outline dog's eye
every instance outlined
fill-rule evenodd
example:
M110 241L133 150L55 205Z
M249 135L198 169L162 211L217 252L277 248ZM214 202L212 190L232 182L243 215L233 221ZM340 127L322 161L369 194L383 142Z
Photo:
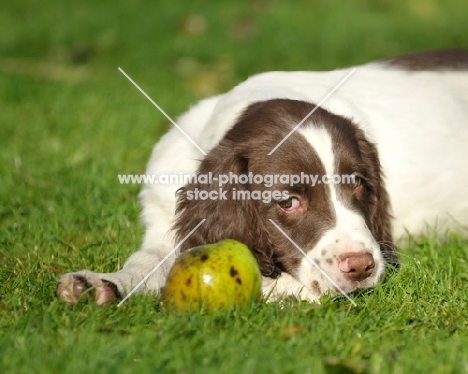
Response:
M353 192L355 196L359 198L362 197L365 189L365 180L362 178L357 176L356 175L352 184Z
M354 179L353 185L353 189L355 189L361 187L363 184L363 179L359 177L355 176Z
M299 200L295 197L289 197L291 198L278 202L278 204L281 208L283 210L287 212L290 212L295 210L299 208L301 204Z

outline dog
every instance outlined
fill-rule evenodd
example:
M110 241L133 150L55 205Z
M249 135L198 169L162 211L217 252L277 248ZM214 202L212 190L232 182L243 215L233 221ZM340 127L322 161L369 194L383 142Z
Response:
M468 219L468 200L465 196L468 176L468 51L454 50L417 53L373 62L351 69L322 72L270 72L253 76L227 93L202 100L177 120L177 124L155 145L145 176L157 178L144 184L141 192L142 220L146 230L141 248L130 256L121 270L111 273L99 273L83 270L62 275L56 289L57 298L69 303L76 303L87 289L94 288L94 302L102 304L121 299L134 292L158 295L164 285L166 276L176 256L192 247L231 238L247 244L257 260L262 274L264 296L271 301L290 296L316 303L326 292L333 295L375 286L383 277L388 264L399 264L394 242L407 232L417 235L434 226L441 232L463 230ZM167 184L167 177L180 177Z

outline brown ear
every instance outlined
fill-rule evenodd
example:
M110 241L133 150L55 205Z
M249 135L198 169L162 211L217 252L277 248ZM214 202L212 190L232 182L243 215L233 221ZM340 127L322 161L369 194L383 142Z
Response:
M246 184L238 183L226 183L221 188L216 180L211 183L200 183L200 176L208 176L210 172L215 179L220 175L247 175L249 162L242 149L231 140L225 138L222 142L209 153L202 162L197 172L197 181L188 184L178 190L177 197L176 218L173 227L176 243L185 238L196 225L205 218L206 220L181 246L181 251L200 245L214 243L222 239L231 238L242 242L248 246L258 261L263 276L275 277L279 272L275 265L273 257L273 246L268 233L266 218L261 215L255 201L248 199L240 199L232 197L239 191L246 191L250 187ZM215 199L205 196L210 193ZM200 196L200 191L206 191L201 195ZM198 190L198 199L195 198Z
M357 139L361 156L369 172L366 178L369 196L368 196L370 224L370 231L379 244L384 258L387 262L396 266L398 265L398 260L393 240L391 220L392 216L390 212L390 201L389 196L385 187L383 172L379 161L378 152L376 146L368 141L361 130L358 130L356 137Z

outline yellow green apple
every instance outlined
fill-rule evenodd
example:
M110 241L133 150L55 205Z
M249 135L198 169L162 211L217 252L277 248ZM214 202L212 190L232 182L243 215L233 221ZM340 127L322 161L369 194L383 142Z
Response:
M247 246L233 239L225 239L213 244L209 244L195 247L184 252L176 259L168 275L162 294L163 305L178 311L186 311L194 309L202 309L210 311L216 309L238 307L252 304L261 299L261 274L256 260Z

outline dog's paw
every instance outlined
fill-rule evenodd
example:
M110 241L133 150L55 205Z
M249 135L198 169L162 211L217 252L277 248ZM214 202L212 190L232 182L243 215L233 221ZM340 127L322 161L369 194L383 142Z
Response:
M87 300L92 299L99 305L103 305L120 299L120 294L116 285L109 281L100 278L99 275L88 271L82 271L74 273L68 273L61 276L55 291L56 296L61 300L69 304L74 304L81 300Z
M274 279L266 277L262 277L262 288L264 299L268 302L273 302L280 301L286 298L292 297L298 300L314 303L319 303L319 296L313 290L309 289L290 275L286 273L282 273L278 278Z

